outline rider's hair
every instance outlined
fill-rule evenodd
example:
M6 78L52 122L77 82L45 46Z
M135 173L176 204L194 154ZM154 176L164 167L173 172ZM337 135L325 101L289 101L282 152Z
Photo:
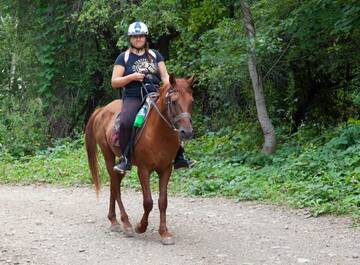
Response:
M149 44L148 40L146 40L145 47L145 52L147 56L148 62L151 62L152 59L155 59L153 57L149 52Z

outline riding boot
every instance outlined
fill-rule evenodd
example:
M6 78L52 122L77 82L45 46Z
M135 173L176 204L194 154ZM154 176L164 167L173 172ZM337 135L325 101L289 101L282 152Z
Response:
M129 155L123 155L120 160L113 168L113 170L121 174L126 174L124 173L128 170L131 170L131 160Z
M124 173L128 170L131 170L132 165L131 162L131 158L133 142L135 133L134 134L134 130L131 135L130 140L126 147L123 155L118 163L114 166L113 170L121 174L126 174Z
M179 148L173 164L174 165L174 169L186 168L190 168L194 166L196 162L195 160L187 160L184 155L184 151L185 151L183 147L181 145Z

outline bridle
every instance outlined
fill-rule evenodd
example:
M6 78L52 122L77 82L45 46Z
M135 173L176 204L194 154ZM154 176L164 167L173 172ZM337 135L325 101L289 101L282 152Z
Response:
M177 129L176 125L180 120L185 119L189 119L190 123L192 123L192 121L191 114L187 112L182 112L179 114L175 116L174 113L174 109L171 100L171 95L174 93L178 92L177 88L171 87L167 90L165 97L165 102L167 110L167 113L168 119L163 115L156 104L155 98L159 98L160 94L159 92L154 92L150 93L149 92L147 96L150 98L150 103L154 108L164 122L173 130L178 132L178 127ZM147 91L147 90L144 84L142 83L143 88Z
M165 96L165 103L167 107L167 111L168 117L170 120L170 122L171 126L176 128L176 123L183 119L189 119L190 123L192 123L192 121L191 114L187 112L182 112L174 117L174 111L173 105L171 101L171 96L174 92L175 93L179 91L175 88L173 87L170 87L167 92Z

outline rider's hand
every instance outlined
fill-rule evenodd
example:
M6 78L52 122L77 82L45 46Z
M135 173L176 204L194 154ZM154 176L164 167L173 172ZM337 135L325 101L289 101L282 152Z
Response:
M134 81L138 81L142 82L144 78L145 75L141 73L136 72L132 74L131 74L133 82Z

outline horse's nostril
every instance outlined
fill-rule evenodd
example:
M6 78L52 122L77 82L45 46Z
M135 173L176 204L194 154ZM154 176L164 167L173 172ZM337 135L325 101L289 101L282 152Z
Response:
M192 130L180 129L179 131L181 139L188 139L192 137Z
M184 138L186 137L186 133L185 130L181 129L183 130L180 130L180 135L183 139Z

